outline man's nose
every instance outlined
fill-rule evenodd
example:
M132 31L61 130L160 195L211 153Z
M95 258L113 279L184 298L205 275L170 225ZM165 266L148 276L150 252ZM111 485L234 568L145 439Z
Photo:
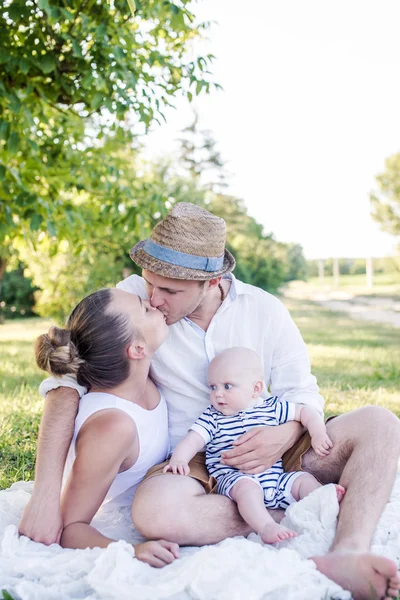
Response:
M157 308L163 305L164 301L161 294L154 288L153 287L152 293L149 299L151 307L156 308Z

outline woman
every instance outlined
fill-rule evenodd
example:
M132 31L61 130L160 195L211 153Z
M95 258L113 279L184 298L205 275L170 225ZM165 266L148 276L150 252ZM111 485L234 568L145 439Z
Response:
M38 366L56 376L74 374L80 384L86 386L89 392L81 398L73 436L64 473L64 483L61 504L64 528L61 539L61 546L72 548L105 547L113 541L89 525L102 503L124 504L124 496L142 479L149 468L165 459L169 451L168 426L166 403L148 375L152 356L169 334L163 314L135 295L118 289L102 289L84 298L76 307L69 318L66 330L52 327L48 334L40 336L36 342L35 353ZM178 544L159 540L135 545L135 554L138 559L160 568L178 557Z

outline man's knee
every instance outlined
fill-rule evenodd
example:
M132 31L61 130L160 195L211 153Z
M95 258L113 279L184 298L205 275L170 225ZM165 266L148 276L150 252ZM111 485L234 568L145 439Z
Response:
M327 423L327 430L333 441L347 441L353 444L363 438L380 435L386 431L390 436L393 434L398 435L400 431L400 421L394 413L384 407L372 405L369 405L343 414Z
M355 433L356 437L366 440L379 439L384 443L393 447L393 443L400 449L400 421L394 413L384 407L371 405L360 408L357 412L357 417L359 426L355 429Z
M148 539L155 539L164 538L170 541L178 541L182 528L186 527L187 516L190 511L194 497L205 493L201 485L195 480L188 477L175 475L159 475L143 483L136 492L132 506L132 520L137 530Z

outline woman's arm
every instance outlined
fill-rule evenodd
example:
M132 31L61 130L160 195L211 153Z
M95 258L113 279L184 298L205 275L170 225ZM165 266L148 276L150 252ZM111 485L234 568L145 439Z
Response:
M117 409L101 410L88 419L82 427L77 438L76 457L62 497L61 503L64 528L61 538L61 546L71 548L106 547L114 540L105 536L89 524L103 501L118 472L129 469L137 460L139 447L136 427L131 418ZM179 557L179 548L177 544L161 540L134 545L135 557L155 567L162 567Z
M61 539L61 546L70 548L105 547L114 540L107 538L91 527L90 523L103 501L112 483L119 471L130 467L138 459L133 450L137 436L136 428L132 419L119 410L110 409L100 411L91 416L84 424L79 433L76 444L76 458L61 498L61 506L64 528ZM124 465L131 458L130 463Z

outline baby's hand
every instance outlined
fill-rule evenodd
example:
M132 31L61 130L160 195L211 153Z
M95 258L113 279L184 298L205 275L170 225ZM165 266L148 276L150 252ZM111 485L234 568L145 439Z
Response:
M164 473L168 473L166 472L170 471L174 474L187 475L190 473L190 468L187 462L181 460L175 459L171 457L169 464L164 467L163 472Z
M326 432L318 435L314 435L311 440L311 444L317 455L321 457L328 456L330 452L330 450L333 446L333 444Z

